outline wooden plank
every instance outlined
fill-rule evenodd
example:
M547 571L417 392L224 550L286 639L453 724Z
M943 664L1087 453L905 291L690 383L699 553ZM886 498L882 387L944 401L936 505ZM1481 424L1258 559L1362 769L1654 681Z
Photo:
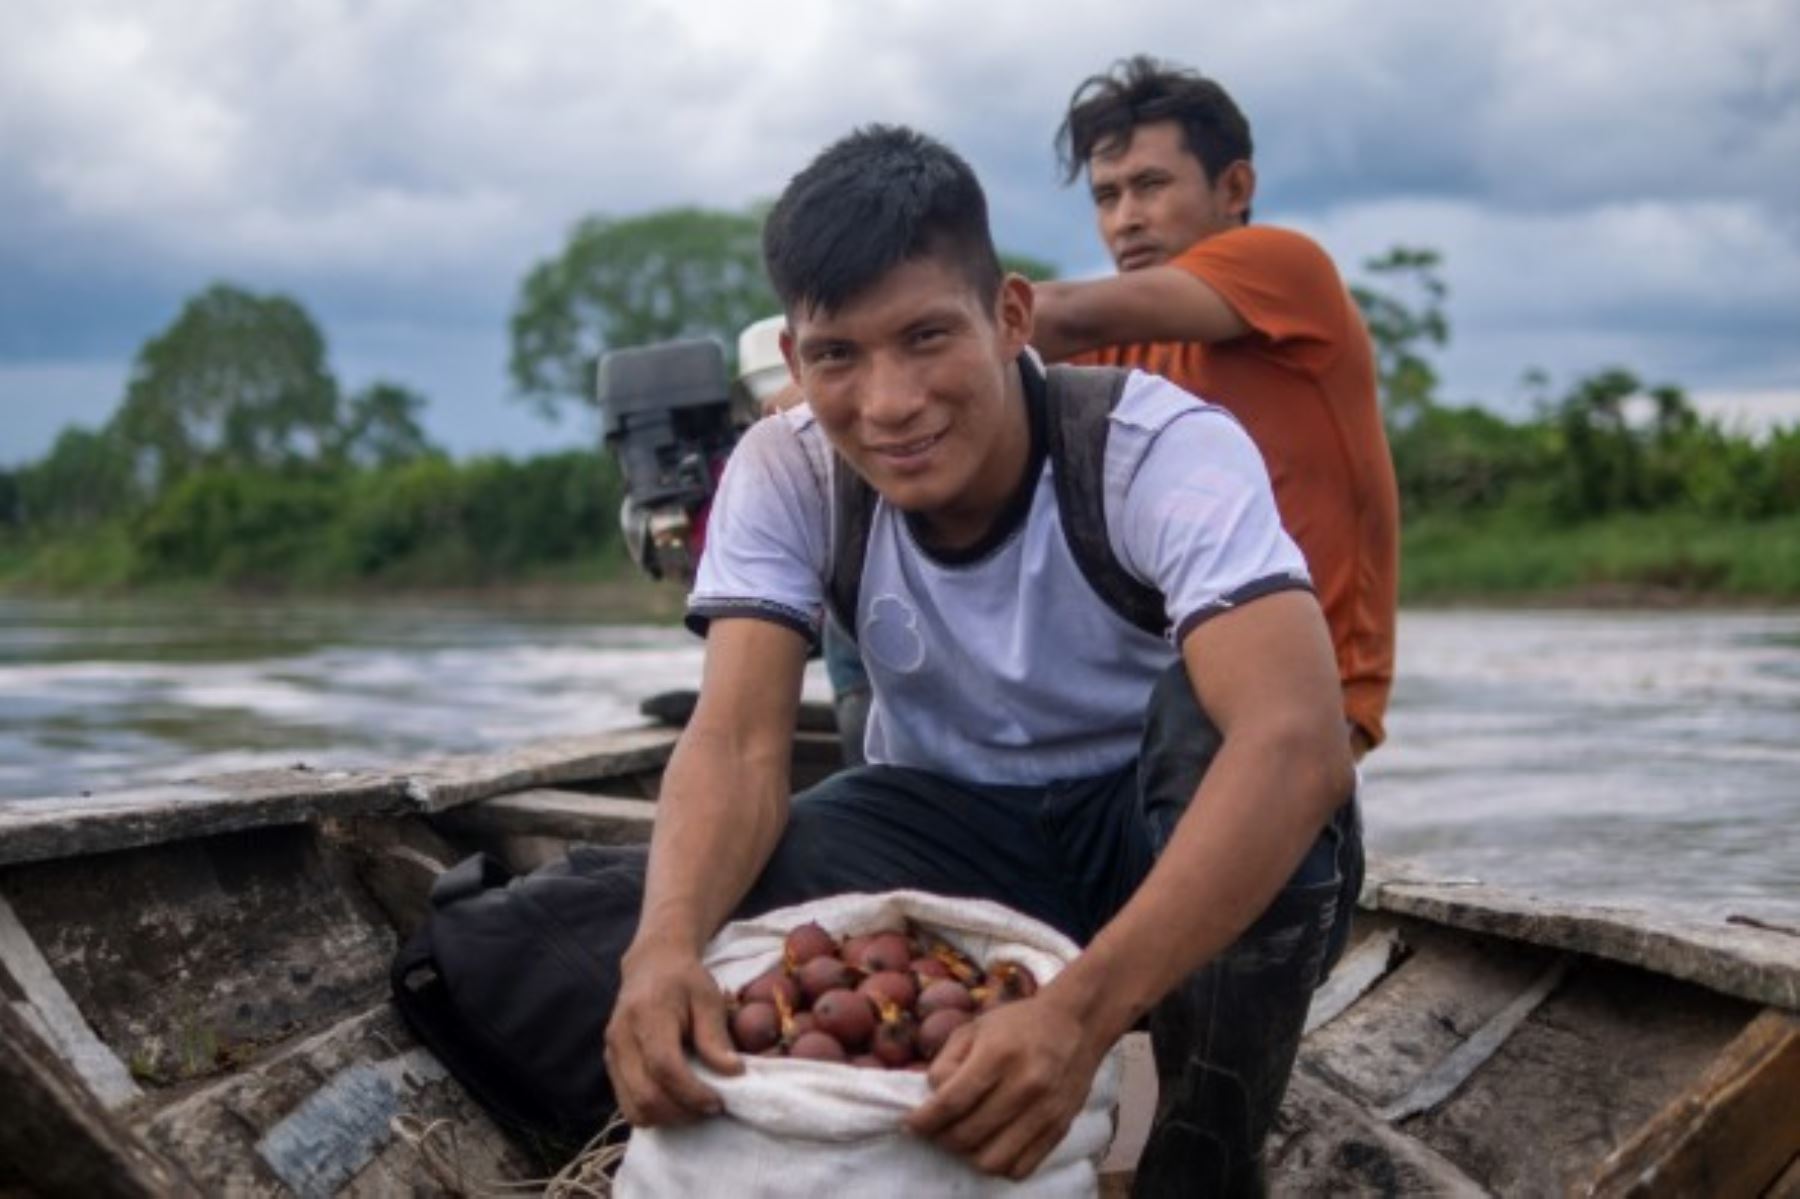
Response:
M1800 1155L1795 1158L1763 1195L1761 1199L1800 1199Z
M1391 1123L1397 1123L1433 1109L1447 1099L1502 1047L1513 1033L1560 985L1570 966L1572 959L1565 957L1556 961L1524 991L1478 1028L1465 1040L1426 1072L1406 1094L1380 1108L1376 1115Z
M8 978L21 997L10 1001L25 1019L31 1023L105 1107L116 1108L140 1096L140 1091L117 1056L96 1036L3 895L0 895L0 976Z
M648 842L654 821L656 805L642 800L540 788L471 803L441 814L436 821L453 833L479 837L526 836L558 838L565 841L604 844L632 844Z
M1699 986L1603 960L1584 958L1555 991L1456 1092L1434 1109L1408 1120L1403 1129L1497 1194L1534 1196L1574 1194L1618 1144L1677 1095L1687 1090L1754 1014L1755 1006ZM1433 928L1434 935L1475 937Z
M1301 1064L1348 1096L1375 1110L1409 1093L1427 1074L1536 980L1550 962L1550 955L1533 947L1488 942L1463 934L1414 924L1402 933L1414 951L1371 992L1307 1037L1300 1050Z
M1603 1163L1587 1193L1597 1197L1631 1196L1638 1199L1662 1196L1755 1196L1775 1184L1800 1152L1800 1015L1767 1008L1718 1057L1693 1088L1651 1119L1636 1135Z
M407 795L424 810L433 813L503 794L568 783L601 781L664 766L680 733L676 729L653 727L616 730L581 736L546 740L499 753L451 756L427 760L405 771Z
M1313 994L1302 1035L1309 1035L1342 1013L1390 973L1406 956L1408 950L1397 929L1388 928L1365 938L1340 959L1325 983Z
M237 773L200 780L94 796L0 800L0 866L110 852L252 828L304 823L326 817L403 811L409 804L403 779L367 774L298 768Z
M1372 884L1365 887L1363 901L1367 907L1511 940L1601 957L1692 982L1758 1003L1800 1009L1800 937L1772 928L1733 924L1712 924L1634 909L1556 902L1478 885L1380 877L1371 872Z
M1393 1196L1476 1197L1490 1194L1449 1160L1372 1116L1366 1109L1317 1079L1297 1071L1290 1081L1268 1150L1270 1194L1275 1197L1356 1194Z
M52 1051L9 1002L0 1002L0 1094L6 1097L4 1118L0 1118L0 1191L22 1190L24 1194L93 1196L97 1199L159 1199L203 1193L181 1168L147 1146L138 1136L112 1119L75 1072Z
M446 1119L455 1125L462 1162L472 1179L528 1178L531 1167L414 1039L390 1005L383 1002L290 1045L251 1067L213 1083L141 1118L144 1138L187 1166L209 1194L390 1195L437 1193L414 1151L394 1135L393 1118L404 1114L426 1123Z
M312 828L257 829L109 855L102 870L86 859L33 863L0 870L0 889L85 1020L143 1085L167 1086L236 1069L266 1046L300 1029L337 1019L347 1007L384 992L397 937L342 862L323 850Z

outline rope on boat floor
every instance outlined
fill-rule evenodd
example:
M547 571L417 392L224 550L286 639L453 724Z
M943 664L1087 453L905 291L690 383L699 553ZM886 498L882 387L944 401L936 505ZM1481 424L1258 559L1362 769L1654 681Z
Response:
M544 1199L612 1199L612 1173L624 1156L626 1144L615 1137L626 1127L622 1116L615 1115L557 1175L520 1181L472 1177L464 1163L457 1122L446 1117L427 1122L411 1115L397 1115L390 1122L391 1131L418 1154L425 1169L448 1192L463 1199L523 1199L527 1196L540 1196Z

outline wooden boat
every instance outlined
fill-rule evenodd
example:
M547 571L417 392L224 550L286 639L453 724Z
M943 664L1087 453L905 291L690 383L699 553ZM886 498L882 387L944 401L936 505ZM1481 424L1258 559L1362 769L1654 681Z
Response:
M387 965L400 939L418 923L434 873L478 847L524 871L577 843L645 840L675 729L650 725L495 754L433 760L390 772L317 771L301 766L110 795L0 803L0 1194L107 1196L482 1194L532 1166L411 1037L387 1001ZM1706 926L1643 913L1569 905L1376 868L1354 944L1318 998L1270 1154L1277 1194L1800 1195L1800 931L1742 921ZM1126 1098L1103 1178L1104 1193L1124 1195L1155 1090L1144 1043L1129 1040ZM796 786L834 768L835 738L814 712L796 737Z

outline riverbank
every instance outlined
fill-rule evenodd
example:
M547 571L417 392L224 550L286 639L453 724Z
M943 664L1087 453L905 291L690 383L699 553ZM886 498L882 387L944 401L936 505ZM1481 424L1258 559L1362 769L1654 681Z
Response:
M1464 606L1633 608L1786 606L1800 603L1800 517L1731 522L1672 512L1620 515L1573 525L1555 525L1529 513L1505 509L1471 515L1434 513L1408 521L1402 535L1401 602L1416 607ZM458 572L414 572L403 578L262 578L250 583L189 579L144 580L131 569L132 552L120 529L28 547L0 540L0 594L101 599L361 598L480 603L517 611L584 610L610 621L673 621L681 611L682 589L676 584L645 579L615 546L583 560L536 565L500 582L466 583Z

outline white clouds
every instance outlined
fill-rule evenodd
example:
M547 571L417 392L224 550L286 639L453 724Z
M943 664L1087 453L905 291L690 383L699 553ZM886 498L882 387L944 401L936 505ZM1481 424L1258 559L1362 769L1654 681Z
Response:
M172 313L179 297L216 277L296 291L344 320L501 321L517 280L585 212L630 213L676 202L734 206L771 194L825 141L866 120L908 120L964 150L988 182L1001 243L1078 268L1098 256L1081 198L1055 189L1049 141L1075 82L1126 54L1144 49L1212 71L1241 98L1257 130L1262 212L1314 226L1348 265L1399 240L1446 250L1458 333L1488 346L1618 341L1623 356L1720 371L1718 386L1785 387L1797 378L1768 327L1800 318L1800 8L1784 0L1459 3L1326 1L1228 8L1166 0L1050 11L1026 0L909 0L881 6L786 2L333 0L257 6L226 0L0 0L8 37L0 46L0 278L0 310L31 328L0 334L0 348L54 343L99 287L121 311ZM153 328L141 324L114 336L122 357ZM1709 351L1702 323L1724 332Z

